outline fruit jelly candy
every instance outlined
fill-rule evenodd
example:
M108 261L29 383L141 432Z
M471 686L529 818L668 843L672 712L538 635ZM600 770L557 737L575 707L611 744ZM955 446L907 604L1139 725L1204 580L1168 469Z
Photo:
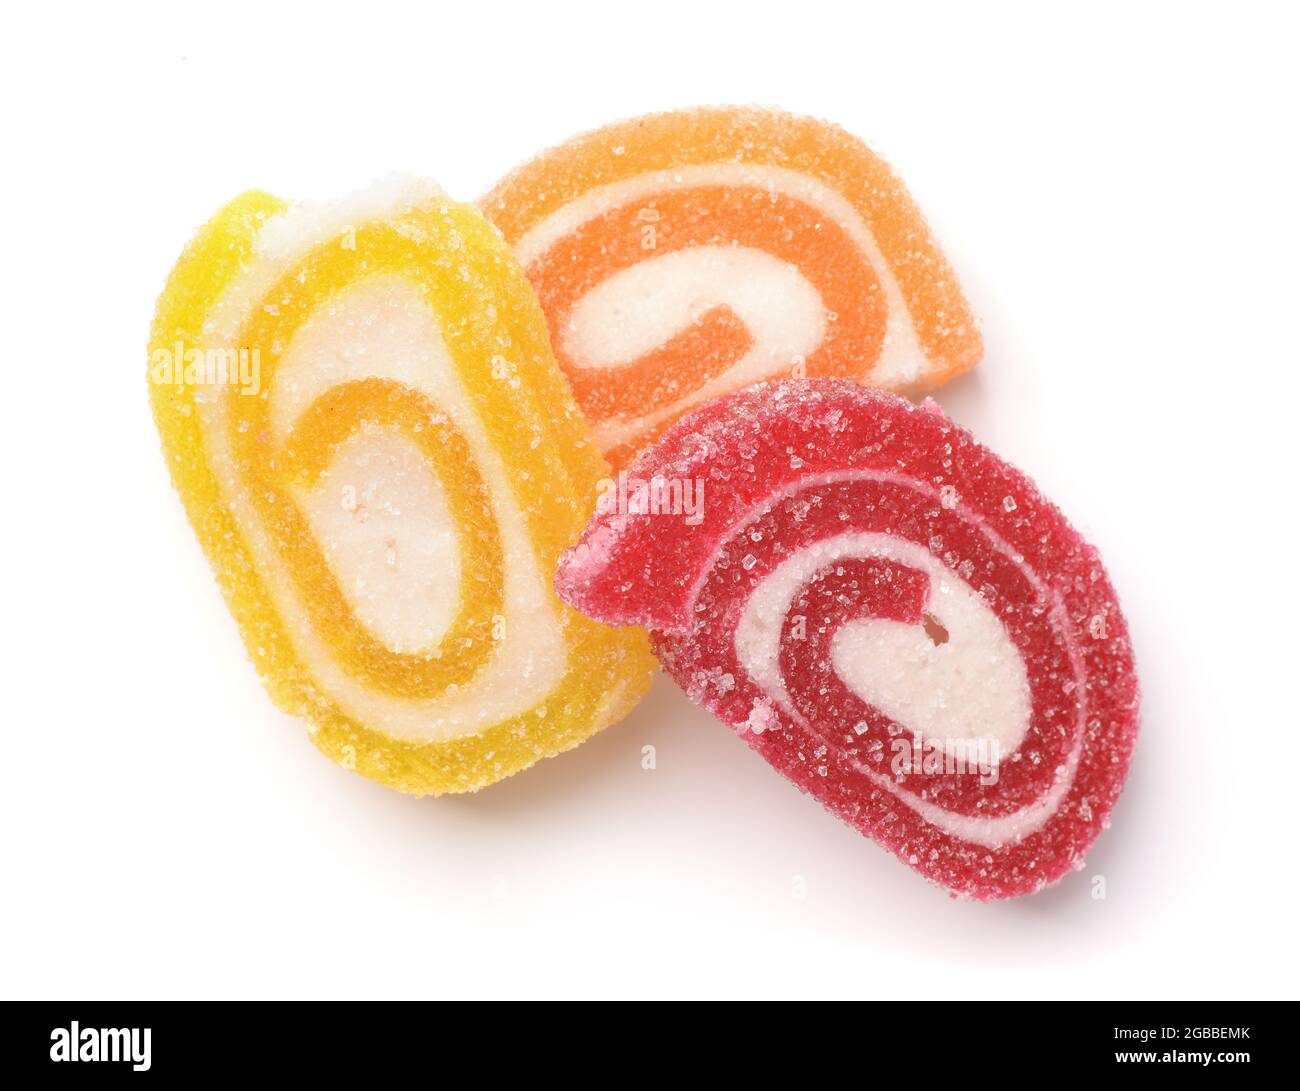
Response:
M517 168L480 202L516 251L548 317L555 351L601 447L619 469L693 403L771 377L840 376L892 390L931 388L976 364L983 344L957 280L904 187L885 162L859 140L830 123L759 108L704 108L646 116L574 138Z
M983 900L1035 892L1083 863L1084 854L1107 823L1126 774L1137 731L1138 691L1127 628L1099 557L1025 476L996 457L937 409L834 378L761 384L713 401L682 419L634 463L628 478L658 485L695 483L696 517L604 500L577 546L562 557L556 580L561 597L595 619L651 628L662 663L694 700L717 715L790 780L929 879L959 896Z
M307 720L313 740L329 758L387 785L415 794L474 791L579 743L626 713L647 687L654 664L645 635L592 623L555 598L551 579L558 554L579 534L607 467L596 450L552 356L544 320L526 279L494 228L471 206L451 202L432 184L396 178L335 204L291 206L265 193L249 192L222 208L186 247L161 294L151 333L149 374L152 405L172 476L265 686L279 706Z

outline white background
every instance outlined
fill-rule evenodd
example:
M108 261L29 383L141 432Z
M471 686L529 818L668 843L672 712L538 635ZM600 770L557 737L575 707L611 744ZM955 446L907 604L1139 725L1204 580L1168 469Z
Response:
M908 5L707 3L390 5L369 0L331 10L219 3L188 12L15 8L3 43L5 368L3 396L4 760L0 770L0 993L16 997L432 996L1297 997L1296 394L1299 357L1296 21L1283 5ZM145 394L145 339L155 296L188 234L231 195L254 185L288 197L330 198L396 169L431 175L460 197L475 198L516 162L580 130L645 111L715 102L761 102L834 119L882 150L909 184L962 277L987 337L981 368L938 395L950 415L1033 476L1102 550L1132 626L1144 690L1143 732L1126 792L1084 872L1033 898L991 906L954 902L793 789L661 677L636 713L592 742L473 797L410 800L334 768L263 695L165 473ZM643 745L657 746L658 769L641 770Z

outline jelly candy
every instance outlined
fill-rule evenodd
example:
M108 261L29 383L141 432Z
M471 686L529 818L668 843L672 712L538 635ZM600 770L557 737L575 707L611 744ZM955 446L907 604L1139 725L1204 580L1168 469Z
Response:
M627 471L640 503L621 505L611 492L556 574L560 596L595 619L652 628L662 663L695 701L716 714L790 780L929 879L958 895L983 900L1032 893L1079 866L1120 793L1137 732L1138 692L1127 629L1099 556L1028 480L946 419L933 402L917 408L901 398L835 378L762 384L711 402L679 421ZM697 500L693 519L660 502L689 487Z
M396 180L334 205L290 207L265 193L247 193L220 210L185 249L159 300L150 343L151 399L172 476L264 683L279 706L308 720L314 741L327 756L375 780L414 794L475 790L572 746L624 715L647 686L654 664L644 635L607 629L574 613L553 595L555 559L582 527L607 468L592 444L551 353L545 323L527 282L494 228L473 207L453 203L431 184Z
M653 115L609 126L550 150L511 173L481 203L523 263L549 321L555 352L603 451L618 468L690 406L711 396L770 377L843 376L891 390L931 387L976 364L983 344L952 270L930 235L921 214L886 164L855 137L828 123L757 108L710 108Z

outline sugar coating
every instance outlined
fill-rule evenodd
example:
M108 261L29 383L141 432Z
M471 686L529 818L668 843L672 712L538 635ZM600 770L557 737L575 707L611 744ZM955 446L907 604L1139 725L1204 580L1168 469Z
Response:
M826 122L753 107L693 109L638 118L574 138L516 169L484 198L481 206L514 247L547 315L556 354L606 456L619 468L691 406L754 381L778 377L844 376L890 390L932 388L978 362L982 341L957 281L917 208L885 162L858 139Z
M150 396L171 474L264 684L278 705L308 721L314 743L335 761L383 783L414 794L473 791L575 745L626 713L647 687L654 664L645 635L592 623L556 599L550 580L559 552L577 536L608 467L594 447L554 359L542 315L524 275L492 226L472 207L451 202L430 183L397 178L335 204L292 207L264 193L246 193L222 209L188 244L160 297L150 339ZM213 359L257 361L233 383L200 366Z
M834 378L761 384L713 401L682 418L632 464L631 477L704 482L704 517L692 520L600 509L576 546L562 557L555 582L562 598L596 619L651 628L662 663L694 701L711 710L794 783L926 877L958 896L982 900L1034 893L1081 865L1120 793L1137 734L1138 686L1126 625L1099 556L1026 478L945 418L940 410Z

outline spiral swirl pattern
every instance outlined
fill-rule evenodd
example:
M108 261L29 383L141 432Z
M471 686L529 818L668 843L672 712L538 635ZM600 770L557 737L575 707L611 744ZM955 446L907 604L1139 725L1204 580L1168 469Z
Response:
M241 387L190 367L165 376L151 367L153 406L177 485L267 687L280 705L309 719L316 743L334 759L382 782L416 793L473 790L577 743L624 713L647 686L653 662L643 637L590 623L556 600L550 583L556 557L579 530L606 467L594 450L550 351L543 320L527 282L493 228L472 207L456 204L425 183L398 181L334 205L292 207L260 193L245 195L224 208L185 251L161 299L152 336L151 363L171 355L256 361Z
M830 124L759 109L702 109L638 118L576 138L517 169L484 198L483 207L514 247L546 311L557 356L607 458L618 468L693 404L771 376L846 376L886 389L930 387L975 364L982 344L957 282L911 199L886 164L859 141Z
M944 418L940 411L835 379L756 386L703 407L681 421L629 471L642 478L695 478L705 483L704 515L699 522L599 511L578 546L563 558L557 581L562 597L595 618L650 626L663 664L696 702L710 709L792 781L931 880L964 897L995 898L1034 892L1080 865L1119 794L1137 730L1137 686L1126 626L1099 557L1025 478Z

